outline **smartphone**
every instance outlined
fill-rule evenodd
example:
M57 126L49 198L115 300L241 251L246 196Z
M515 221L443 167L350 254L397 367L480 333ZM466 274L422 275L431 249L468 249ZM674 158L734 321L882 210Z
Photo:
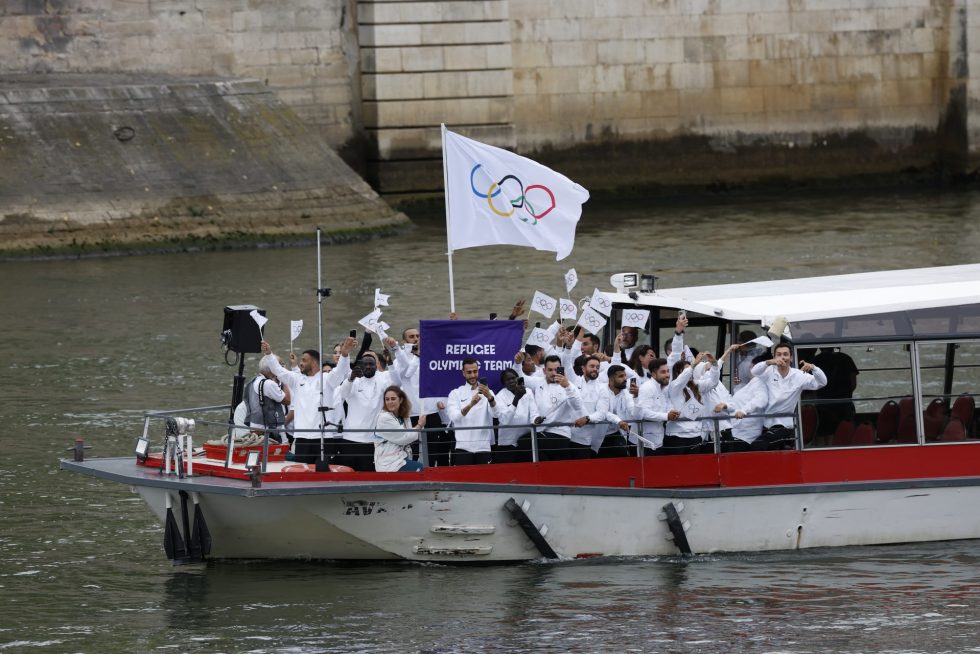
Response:
M493 312L489 314L489 320L494 320L496 319L498 314Z
M357 334L356 330L352 329L349 333L349 337L354 338L356 338L356 334Z
M682 309L678 311L678 319L683 319L687 318L687 315L685 310Z
M487 386L488 384L488 379L485 377L481 377L477 380L480 385Z
M541 327L541 323L540 322L536 322L535 324L535 328L539 328Z
M565 371L564 367L560 366L558 366L556 371L559 375L563 375L564 377Z

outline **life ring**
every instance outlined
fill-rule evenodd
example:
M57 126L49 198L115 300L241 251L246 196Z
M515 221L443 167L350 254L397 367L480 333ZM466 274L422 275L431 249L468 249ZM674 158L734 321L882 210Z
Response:
M284 466L281 470L282 474L283 473L310 472L315 470L315 466L309 464L301 463L294 463Z

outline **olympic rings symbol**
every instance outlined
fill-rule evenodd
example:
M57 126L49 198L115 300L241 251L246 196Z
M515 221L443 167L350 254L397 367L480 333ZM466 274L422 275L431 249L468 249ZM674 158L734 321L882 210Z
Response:
M608 298L604 295L599 294L595 299L595 302L602 308L607 309L611 307L611 304Z
M586 314L583 318L590 328L597 329L602 326L602 322L595 316L590 314Z
M538 297L536 302L537 306L547 311L553 311L554 307L554 304L546 299L541 297Z
M622 317L624 322L629 322L634 323L644 321L646 317L643 313L635 312L624 312Z
M476 164L472 169L470 175L471 189L475 196L482 199L486 199L490 210L495 214L502 217L511 217L518 209L522 209L524 213L516 215L520 220L531 225L535 225L556 208L556 200L552 191L544 185L534 184L525 187L522 181L514 175L507 175L496 182L491 182L485 193L481 193L476 187L475 178L477 171L482 168L482 164ZM512 182L511 187L516 186L515 193L508 192L508 196L515 196L506 203L510 205L510 211L501 211L495 204L494 199L500 196L508 182ZM543 204L536 209L529 196L533 190L539 190L546 196L550 205L542 210ZM535 192L536 196L543 194ZM528 217L523 216L525 212Z

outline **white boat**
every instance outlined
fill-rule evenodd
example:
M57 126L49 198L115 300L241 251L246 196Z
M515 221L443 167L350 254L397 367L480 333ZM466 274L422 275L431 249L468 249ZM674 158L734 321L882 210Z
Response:
M149 452L144 456L61 462L64 469L129 485L137 490L160 520L168 523L168 554L177 561L210 557L447 561L517 561L533 559L757 551L980 538L980 447L974 403L980 383L980 264L752 283L659 290L641 287L640 276L615 276L620 292L608 294L614 307L607 338L625 310L650 309L649 333L654 347L673 326L679 309L688 312L688 340L720 351L742 330L786 322L797 352L817 348L856 360L862 378L853 397L805 398L799 411L795 450L681 455L428 468L419 473L329 473L282 461L265 461L265 471L200 455L178 463L180 475L169 469L171 457ZM853 405L853 417L839 422L831 433L813 424L822 406ZM904 413L891 425L892 406ZM147 415L148 427L159 416Z

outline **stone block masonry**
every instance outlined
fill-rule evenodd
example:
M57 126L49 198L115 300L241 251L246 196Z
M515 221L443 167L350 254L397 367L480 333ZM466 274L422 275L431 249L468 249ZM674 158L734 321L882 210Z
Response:
M385 1L360 0L357 7L358 29L361 57L361 89L364 123L370 149L368 156L368 180L381 192L388 195L442 189L440 123L445 122L460 132L505 148L514 148L513 102L514 84L510 40L511 24L508 13L508 0Z
M439 124L542 160L594 190L623 186L737 184L769 179L801 179L876 175L917 168L956 177L980 161L980 0L207 0L11 0L0 4L0 71L202 75L255 78L272 90L330 145L364 166L372 185L387 195L441 191Z
M250 77L261 81L280 94L302 120L317 129L332 147L341 147L360 133L359 100L352 82L357 72L357 48L352 16L354 0L3 0L0 4L0 73L141 73L190 76Z
M661 184L750 183L760 180L890 174L908 167L962 173L980 151L976 115L980 100L975 62L980 51L980 0L485 0L442 2L359 0L358 13L365 123L373 149L373 183L385 193L440 189L438 122L463 131L498 126L491 141L549 163L591 188ZM448 50L468 34L468 65L449 72L457 59Z

